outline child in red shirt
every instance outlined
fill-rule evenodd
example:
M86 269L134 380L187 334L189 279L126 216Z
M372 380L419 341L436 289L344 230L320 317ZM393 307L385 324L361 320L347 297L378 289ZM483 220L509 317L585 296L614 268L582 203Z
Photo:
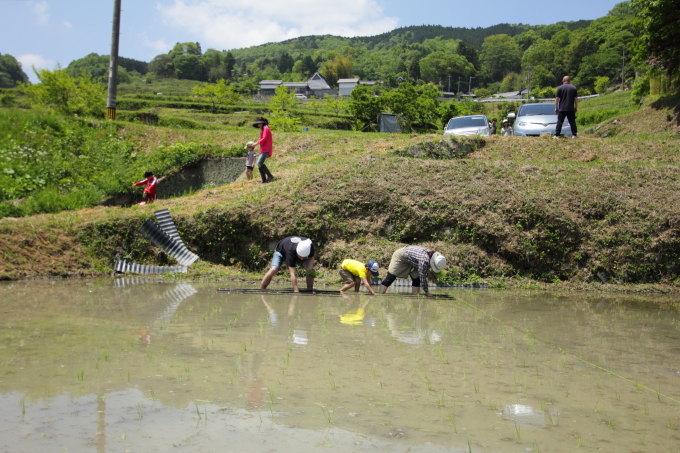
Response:
M145 179L133 184L133 186L137 186L146 185L144 191L144 195L145 201L138 203L138 205L144 205L148 203L153 203L156 199L156 193L157 179L151 171L146 171L144 175Z

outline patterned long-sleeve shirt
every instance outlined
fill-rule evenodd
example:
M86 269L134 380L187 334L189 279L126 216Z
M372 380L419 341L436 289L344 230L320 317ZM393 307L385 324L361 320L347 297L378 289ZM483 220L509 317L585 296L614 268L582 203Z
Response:
M433 251L423 247L415 246L406 246L404 252L404 257L406 261L418 270L422 289L426 294L429 292L428 279L430 268L430 259L429 252Z

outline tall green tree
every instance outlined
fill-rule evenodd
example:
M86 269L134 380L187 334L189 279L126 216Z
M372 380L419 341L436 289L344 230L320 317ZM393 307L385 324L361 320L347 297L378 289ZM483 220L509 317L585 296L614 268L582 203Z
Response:
M520 62L519 46L509 35L502 34L487 37L484 42L480 56L480 60L482 64L488 71L494 81L499 81L508 73L519 70Z
M475 73L475 69L473 65L468 62L466 58L460 55L442 52L434 52L420 60L421 77L425 82L436 83L446 80L450 74L453 80L457 80L458 77L467 78Z
M636 53L636 61L640 62L651 60L664 68L672 74L678 74L680 70L680 3L676 0L632 0L631 6L638 13L633 25L640 35L634 42L634 49Z
M466 58L468 62L470 62L477 70L479 67L479 55L476 49L468 44L464 41L460 41L458 44L457 51L458 54Z
M213 113L215 113L218 105L227 106L236 104L241 98L233 85L229 85L225 79L220 79L214 84L206 83L202 85L197 85L192 88L193 93L211 103Z
M172 58L166 54L160 54L155 57L149 64L149 71L155 74L156 77L161 78L166 78L175 77L176 75L175 69Z
M15 87L19 83L28 84L28 78L21 66L21 63L16 60L12 55L0 53L0 88L6 88Z
M292 69L294 64L294 59L286 52L284 52L279 59L278 64L278 68L281 73L286 73L291 72Z
M42 106L67 114L103 116L106 98L106 86L85 72L79 77L70 77L64 69L58 68L52 71L44 69L35 71L40 83L32 85L21 84L22 91L28 95L31 104Z

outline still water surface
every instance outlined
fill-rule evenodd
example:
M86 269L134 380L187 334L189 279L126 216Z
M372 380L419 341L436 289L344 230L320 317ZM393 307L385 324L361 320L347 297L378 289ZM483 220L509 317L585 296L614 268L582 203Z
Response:
M0 284L0 451L139 452L299 452L303 451L518 452L606 451L680 452L680 320L677 312L664 308L663 300L631 297L530 292L451 290L456 300L414 299L398 295L334 297L216 293L217 285L160 282L149 279L108 280Z

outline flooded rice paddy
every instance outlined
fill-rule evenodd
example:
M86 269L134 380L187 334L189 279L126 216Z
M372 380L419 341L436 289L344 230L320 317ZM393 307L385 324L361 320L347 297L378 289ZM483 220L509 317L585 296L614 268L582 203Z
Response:
M680 320L677 312L664 308L663 301L624 296L498 291L450 290L457 300L424 300L392 294L378 297L349 295L345 297L216 293L217 285L161 282L145 279L0 284L0 451L139 452L299 452L303 451L520 452L608 451L680 452Z

